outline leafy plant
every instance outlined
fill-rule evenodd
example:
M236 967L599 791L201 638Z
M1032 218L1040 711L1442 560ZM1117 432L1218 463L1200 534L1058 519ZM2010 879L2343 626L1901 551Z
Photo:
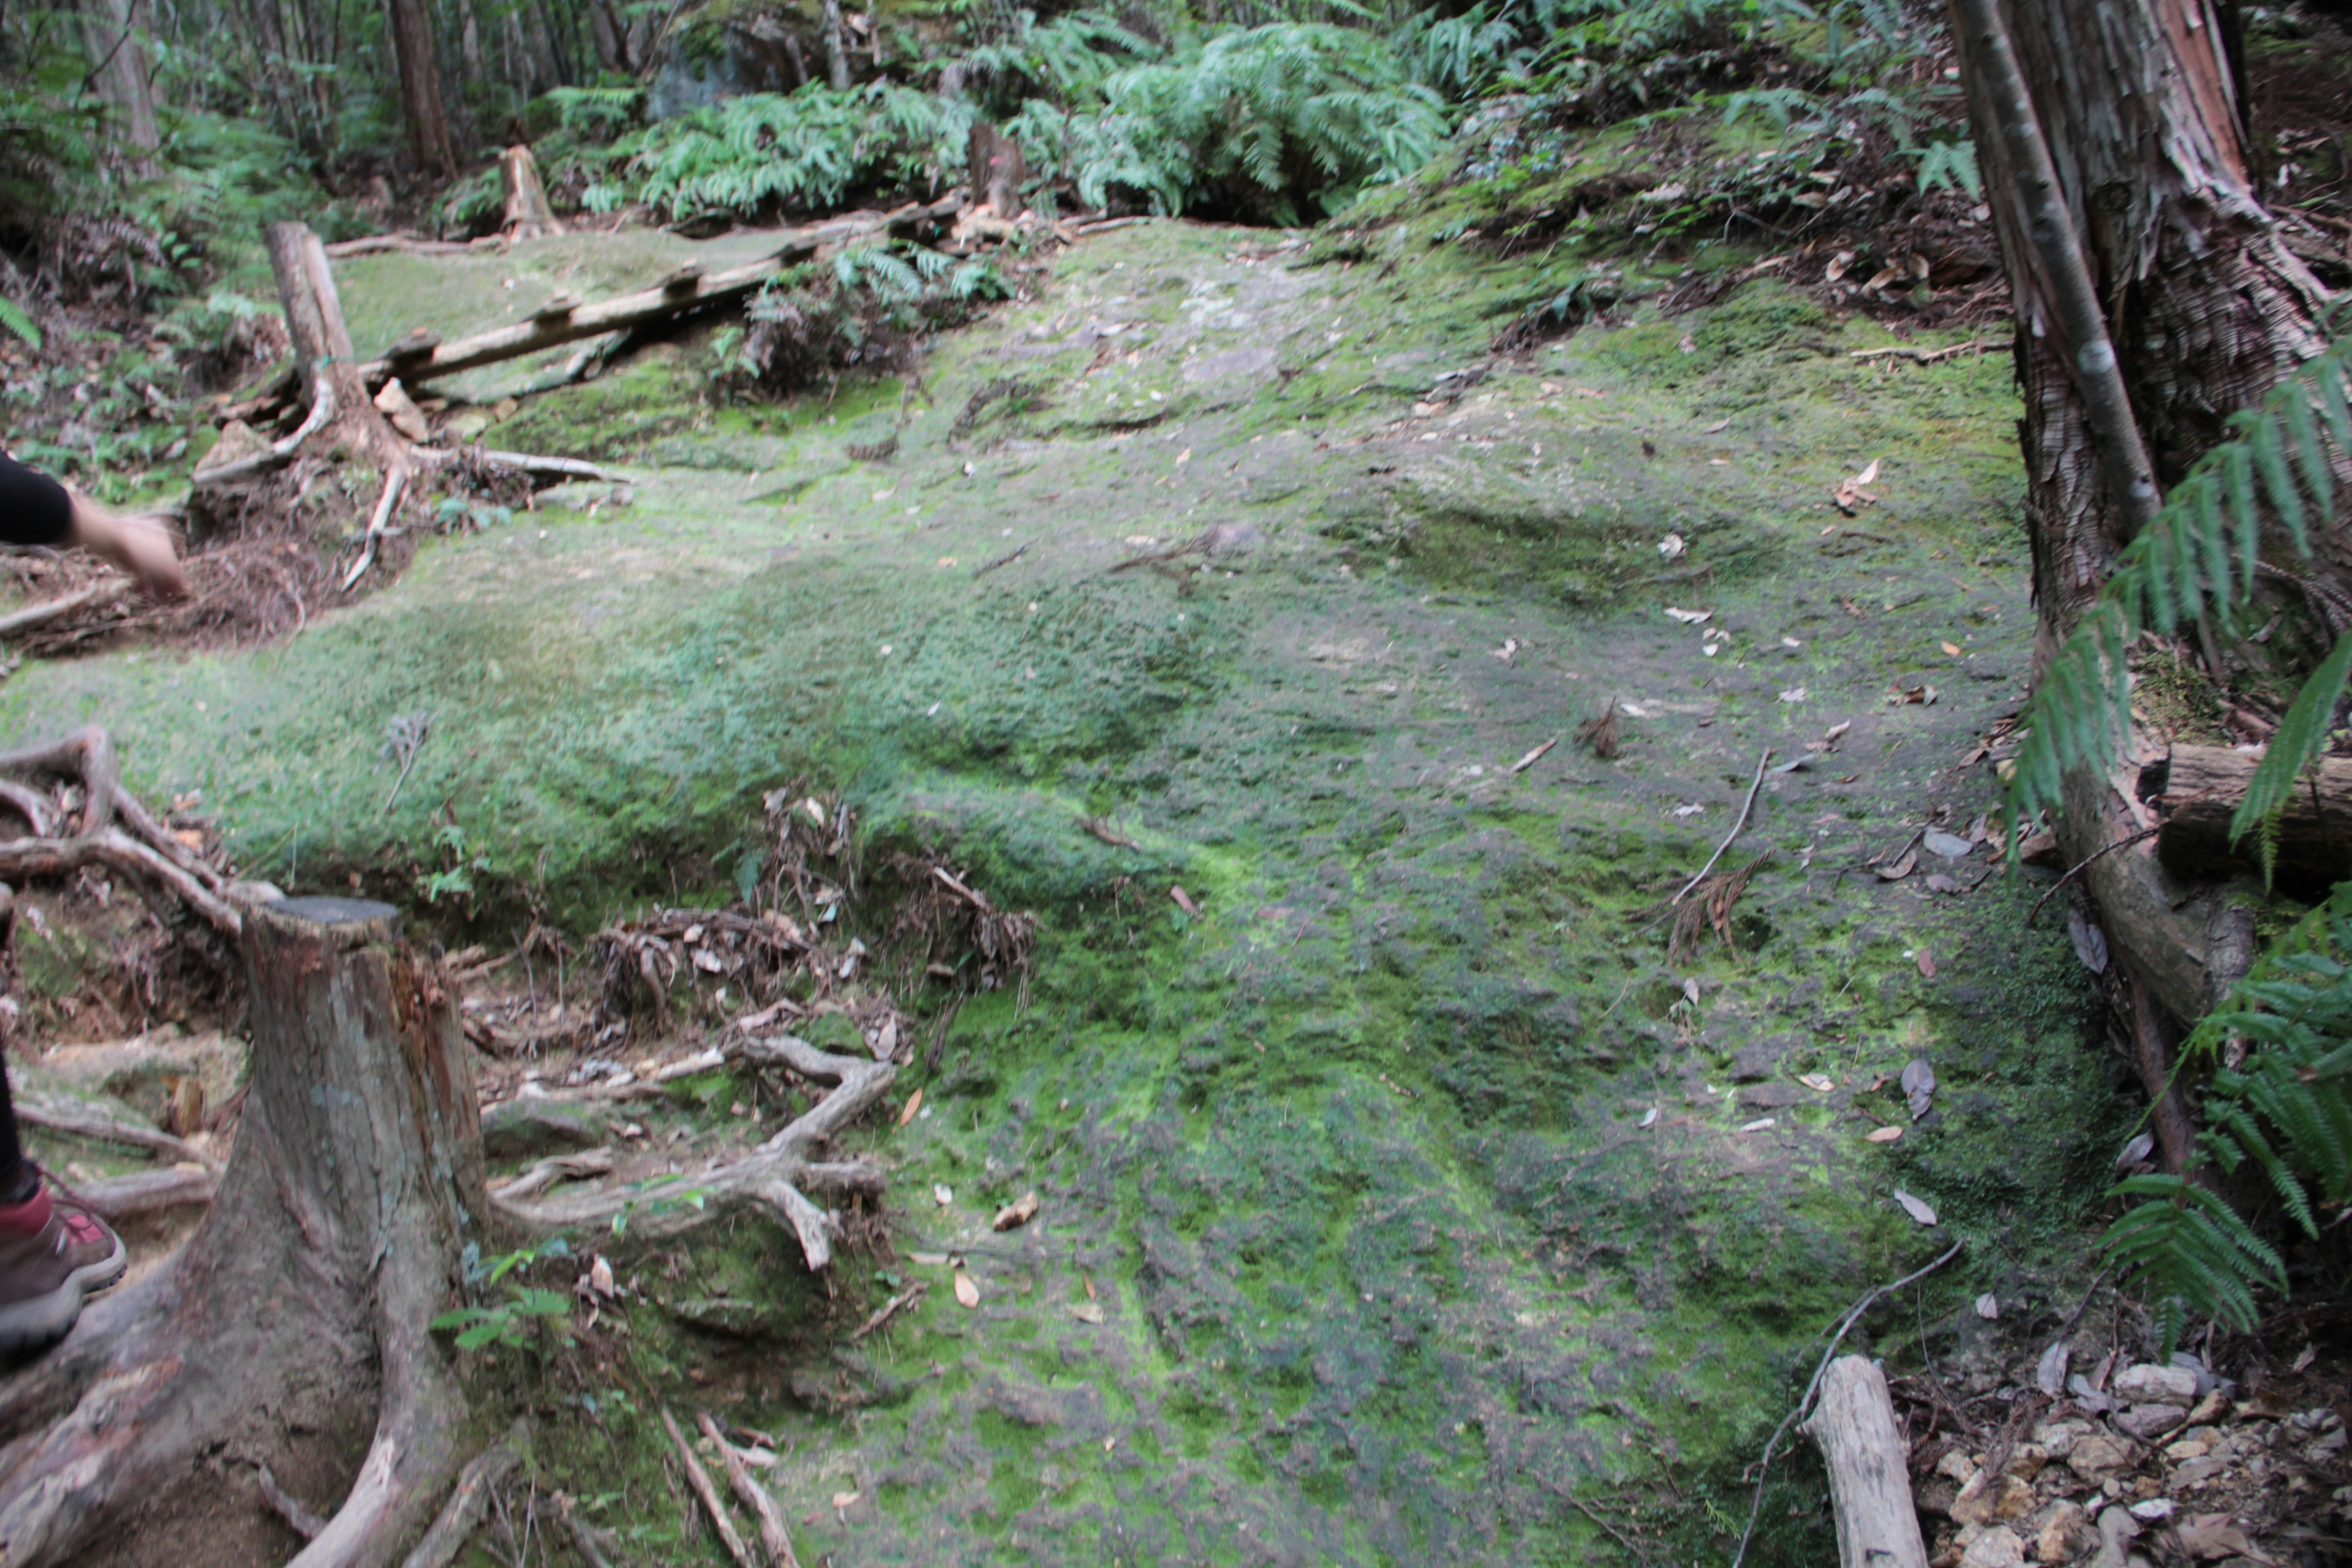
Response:
M42 345L42 335L37 323L23 309L4 296L0 296L0 328L4 328L37 351Z
M2341 889L2328 908L2315 912L2305 931L2313 949L2273 958L2259 976L2243 981L2196 1030L2184 1048L2182 1061L2220 1060L2228 1041L2243 1041L2248 1053L2240 1067L2218 1066L2202 1102L2207 1126L2198 1142L2200 1163L2227 1178L2251 1166L2296 1231L2314 1240L2352 1195L2352 966L2337 955L2352 952L2352 893ZM2179 1174L2146 1174L2126 1179L2115 1194L2142 1200L2113 1224L2103 1244L2108 1258L2136 1276L2156 1302L2168 1345L2177 1338L2189 1312L2209 1314L2243 1331L2258 1321L2254 1289L2287 1289L2283 1257L2212 1184L2206 1169Z
M467 1306L436 1316L429 1325L434 1331L455 1332L457 1348L470 1351L495 1344L516 1350L529 1344L529 1326L531 1320L565 1317L570 1311L570 1300L563 1294L541 1288L509 1285L508 1300L490 1306ZM538 1247L505 1254L483 1267L468 1257L467 1283L494 1286L503 1282L509 1275L547 1257L568 1256L568 1247L559 1238Z

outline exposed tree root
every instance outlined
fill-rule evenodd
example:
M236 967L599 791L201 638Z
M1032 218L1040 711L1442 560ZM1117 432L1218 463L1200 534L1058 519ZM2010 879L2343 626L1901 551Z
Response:
M454 1560L483 1517L492 1491L520 1462L529 1434L527 1425L519 1418L506 1437L479 1454L465 1467L446 1503L420 1541L401 1564L401 1568L444 1568Z
M21 1122L76 1136L147 1150L175 1161L194 1163L215 1176L222 1171L222 1162L208 1152L167 1132L133 1122L123 1121L93 1106L76 1104L31 1091L18 1091L14 1098L16 1114Z
M0 775L64 780L79 785L83 799L73 834L63 835L63 813L38 802L35 793L17 788L0 793L0 803L26 816L34 836L0 842L0 879L64 876L90 866L103 866L137 880L159 883L218 930L233 936L241 930L241 916L227 897L227 879L170 834L137 799L121 788L119 764L106 731L89 725L56 742L0 752Z
M835 1225L803 1191L875 1194L883 1191L883 1173L864 1162L814 1163L809 1156L882 1099L898 1071L894 1064L832 1055L794 1037L732 1041L725 1049L730 1058L788 1068L806 1078L836 1084L824 1098L749 1155L711 1171L617 1189L568 1194L534 1203L495 1193L490 1200L499 1214L520 1226L541 1232L604 1226L625 1213L631 1233L652 1237L673 1235L746 1209L764 1211L793 1229L811 1269L823 1271L831 1261ZM697 1193L701 1206L664 1203L665 1189Z

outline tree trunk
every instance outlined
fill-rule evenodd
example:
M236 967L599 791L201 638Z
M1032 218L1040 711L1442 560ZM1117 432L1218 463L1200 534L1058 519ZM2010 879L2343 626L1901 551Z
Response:
M387 470L403 464L405 451L369 395L341 311L330 265L316 234L299 221L269 224L266 241L305 396L316 407L323 386L333 408L331 417L357 448Z
M92 80L100 95L118 111L125 138L143 153L152 153L161 144L150 64L136 0L89 0L83 21L86 42L93 66ZM140 162L142 173L152 173L152 163L142 157Z
M975 205L987 205L997 217L1010 220L1017 217L1024 208L1020 190L1026 178L1025 161L1017 142L1005 136L986 121L975 121L969 134L967 183L971 200Z
M457 170L441 96L426 0L387 0L388 21L395 57L412 159L419 173L454 179Z
M2049 0L1999 6L2105 322L2146 455L2159 484L2170 484L2226 434L2226 416L2255 402L2321 345L2315 320L2326 291L2280 241L2249 177L2231 41L2217 0ZM1999 90L2000 74L1970 0L1955 0L1956 29L1980 163L2016 307L2027 474L2026 510L2043 661L2095 600L2135 525L2136 510L2103 470L2116 463L2095 422L2094 345L2069 332L2063 289L2035 231L2031 174L2016 154L2020 129ZM2241 945L2216 893L2168 880L2150 843L2100 855L2083 873L2121 963L2178 1021L2194 1020L2243 972L2230 973ZM2079 772L2068 780L2059 839L2071 865L2152 824L2132 797L2127 766L2107 778ZM2321 542L2321 570L2352 588L2352 552L2337 535Z
M835 90L846 90L851 84L842 10L838 0L822 0L821 11L823 40L826 55L829 82Z
M1841 1568L1927 1568L1927 1561L1908 1479L1906 1448L1895 1419L1884 1373L1868 1357L1849 1354L1834 1361L1824 1374L1816 1408L1802 1429L1822 1451L1830 1477Z
M475 1088L453 985L397 939L398 914L383 904L309 898L247 909L242 936L252 1007L251 1089L217 1203L182 1251L142 1280L95 1303L64 1343L0 1388L0 1559L17 1568L70 1561L98 1531L121 1523L132 1533L125 1553L161 1562L188 1548L167 1521L178 1493L200 1488L217 1531L235 1532L236 1510L220 1510L220 1492L250 1497L250 1462L343 1499L324 1529L294 1561L298 1568L355 1568L397 1562L399 1545L429 1520L457 1465L465 1395L425 1325L458 1297L463 1249L489 1241ZM249 1561L269 1557L258 1504L251 1508ZM338 1454L315 1435L341 1431L357 1438ZM350 1417L373 1409L373 1440Z

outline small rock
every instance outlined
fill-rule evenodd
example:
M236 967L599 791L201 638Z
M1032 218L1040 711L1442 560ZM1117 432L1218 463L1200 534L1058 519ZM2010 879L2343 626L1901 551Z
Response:
M2047 1566L2070 1563L2092 1546L2095 1537L2084 1508L2071 1500L2058 1500L2039 1514L2033 1553L2036 1561Z
M1965 1487L1975 1477L1980 1467L1978 1461L1970 1457L1962 1449L1957 1447L1948 1451L1939 1458L1935 1468L1937 1474L1947 1477Z
M1997 1526L1983 1531L1967 1549L1961 1560L1960 1568L2021 1568L2025 1560L2024 1544L2016 1532L2004 1526Z
M2090 1423L2072 1419L2038 1424L2032 1431L2032 1441L2046 1449L2052 1458L2064 1459L2078 1438L2091 1435L2094 1430Z
M2115 1426L2128 1436L2145 1441L2150 1441L2181 1426L2187 1419L2188 1410L2181 1405L2141 1403L2111 1416Z
M2192 1434L2168 1445L2163 1450L2164 1457L2178 1463L2204 1457L2210 1450L2210 1444Z
M232 419L224 426L218 439L195 466L194 472L201 475L268 450L270 443L244 421Z
M2346 1449L2347 1439L2347 1430L2340 1426L2307 1446L2305 1452L2313 1456L2331 1455Z
M2130 1463L2130 1451L2126 1445L2115 1438L2094 1433L2080 1437L2072 1446L2065 1458L2066 1465L2087 1481L2096 1482L2111 1473L2121 1469Z
M2145 1523L2160 1523L2171 1518L2175 1506L2169 1498L2157 1497L2130 1505L2127 1511L2136 1519Z
M2200 1487L2213 1477L2228 1469L2228 1461L2223 1458L2210 1456L2189 1459L2179 1465L2172 1473L2170 1483L2175 1490L2189 1490Z
M2096 1520L2100 1543L2095 1555L2091 1559L2088 1568L2126 1568L2128 1542L2141 1533L2141 1527L2124 1508L2112 1506L2103 1510Z
M2043 1469L2053 1457L2047 1447L2032 1443L2020 1443L2012 1449L2006 1472L2025 1480L2031 1481Z
M2116 1399L2126 1405L2176 1405L2185 1409L2196 1402L2200 1393L2196 1373L2185 1367L2141 1363L2126 1368L2114 1378L2109 1391Z
M592 1147L604 1142L606 1133L601 1122L577 1108L551 1100L520 1098L492 1105L480 1115L484 1155L492 1162L539 1156L559 1150Z

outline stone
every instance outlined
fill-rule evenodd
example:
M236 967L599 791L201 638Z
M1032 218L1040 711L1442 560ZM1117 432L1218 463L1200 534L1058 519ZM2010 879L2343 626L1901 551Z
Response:
M2153 1363L2139 1363L2126 1368L2115 1377L2109 1390L2116 1399L2126 1405L2175 1405L2185 1409L2196 1402L2199 1393L2197 1374L2188 1368Z
M1764 1111L1784 1110L1804 1102L1811 1098L1807 1091L1793 1083L1775 1080L1741 1088L1737 1094L1737 1101L1741 1109Z
M2032 1487L2013 1474L2005 1474L1995 1480L1980 1469L1963 1488L1949 1510L1950 1518L1959 1524L1981 1524L2021 1519L2033 1510L2038 1501Z
M495 1104L481 1112L484 1155L492 1162L537 1157L562 1150L591 1147L605 1142L606 1132L601 1121L579 1108L547 1100L520 1098Z
M2038 1424L2032 1431L2032 1441L2046 1449L2051 1458L2060 1459L2067 1458L2074 1445L2079 1438L2091 1435L2094 1429L2088 1422L2071 1420Z
M2084 1508L2071 1500L2061 1500L2049 1505L2037 1516L2032 1555L2038 1563L2047 1565L2069 1563L2093 1545L2096 1538Z
M2036 1443L2020 1443L2013 1447L2006 1468L2009 1473L2030 1482L2045 1468L2053 1457L2048 1448Z
M1732 1082L1740 1084L1759 1083L1775 1077L1785 1061L1802 1048L1802 1041L1793 1035L1783 1033L1755 1041L1740 1047L1734 1054L1728 1073Z
M2209 1456L2187 1460L2177 1467L2171 1474L2171 1485L2175 1489L2187 1490L2200 1487L2212 1478L2227 1469L2229 1461L2220 1457Z
M2203 1457L2210 1451L2210 1443L2192 1435L2164 1447L2163 1452L2164 1458L2177 1462L2189 1460Z
M2005 1526L1997 1526L1984 1531L1966 1549L1959 1568L2022 1568L2025 1560L2024 1544L2017 1533Z
M1962 1449L1956 1447L1946 1452L1938 1459L1935 1468L1937 1473L1964 1486L1973 1479L1980 1467L1979 1461L1971 1458Z
M2114 1438L2094 1433L2082 1436L2072 1445L2065 1460L2067 1466L2086 1481L2095 1482L2130 1464L2130 1452L2126 1445Z
M2111 1419L2117 1429L2141 1441L2150 1441L2179 1426L2187 1418L2188 1411L2184 1405L2168 1404L2135 1404L2128 1409L2116 1413Z

